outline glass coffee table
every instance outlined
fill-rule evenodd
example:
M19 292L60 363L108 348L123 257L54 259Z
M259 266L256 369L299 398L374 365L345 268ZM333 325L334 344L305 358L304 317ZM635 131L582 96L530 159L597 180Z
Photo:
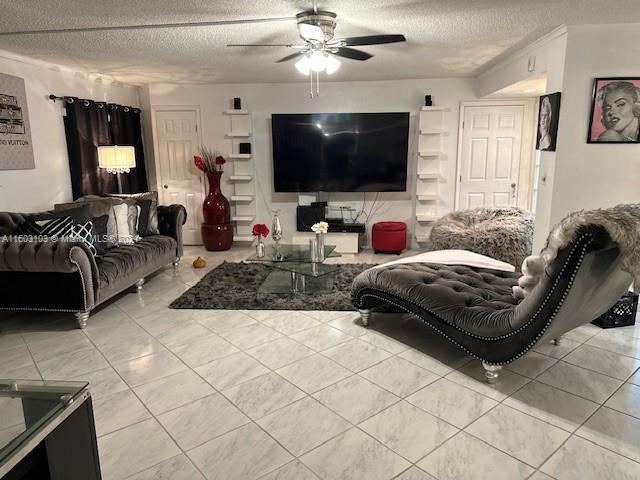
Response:
M87 382L40 381L30 380L0 380L0 478L15 479L33 479L97 480L101 478L91 397Z
M255 254L248 258L247 261L267 264L273 268L258 290L258 294L313 293L319 293L329 291L332 287L336 272L339 267L321 262L312 262L309 247L305 245L296 245L280 244L276 249L275 245L265 245L265 256L259 259ZM325 259L340 257L335 251L335 246L325 246Z

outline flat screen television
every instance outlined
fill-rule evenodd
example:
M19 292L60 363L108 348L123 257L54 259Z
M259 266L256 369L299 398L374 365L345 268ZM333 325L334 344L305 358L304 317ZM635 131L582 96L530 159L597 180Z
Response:
M274 188L276 192L379 192L406 191L409 120L409 112L388 113L326 113L304 114L272 114L272 131L274 178Z

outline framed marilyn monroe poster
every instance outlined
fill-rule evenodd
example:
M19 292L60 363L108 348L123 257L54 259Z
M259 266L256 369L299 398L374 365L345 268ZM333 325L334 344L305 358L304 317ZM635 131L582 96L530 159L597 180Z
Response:
M588 136L587 143L640 143L640 77L613 77L611 78L594 78L594 85Z

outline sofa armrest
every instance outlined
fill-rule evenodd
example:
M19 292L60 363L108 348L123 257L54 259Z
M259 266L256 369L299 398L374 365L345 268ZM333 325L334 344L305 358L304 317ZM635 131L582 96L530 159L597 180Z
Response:
M84 291L85 306L88 311L95 305L95 287L98 281L98 271L96 263L87 246L82 243L63 241L51 242L29 241L14 241L6 238L0 241L0 272L6 272L41 273L45 272L64 273L78 273L81 278Z
M176 257L180 258L183 253L182 226L186 223L187 215L186 209L182 205L176 204L166 206L158 206L158 225L160 234L172 237L176 240L177 246Z

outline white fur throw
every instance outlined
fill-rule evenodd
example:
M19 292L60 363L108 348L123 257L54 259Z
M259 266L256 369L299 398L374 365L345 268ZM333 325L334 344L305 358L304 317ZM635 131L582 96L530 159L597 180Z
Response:
M608 233L612 240L618 244L622 258L621 269L629 273L634 278L634 289L638 290L640 286L640 204L622 204L608 209L584 210L572 213L566 217L554 227L548 237L546 246L542 251L540 257L528 257L523 264L523 270L524 276L520 279L519 287L513 287L515 297L522 298L535 286L545 266L556 258L558 251L564 248L576 239L578 231L582 226L595 225L603 227ZM525 267L529 267L530 263L535 266L528 276Z

